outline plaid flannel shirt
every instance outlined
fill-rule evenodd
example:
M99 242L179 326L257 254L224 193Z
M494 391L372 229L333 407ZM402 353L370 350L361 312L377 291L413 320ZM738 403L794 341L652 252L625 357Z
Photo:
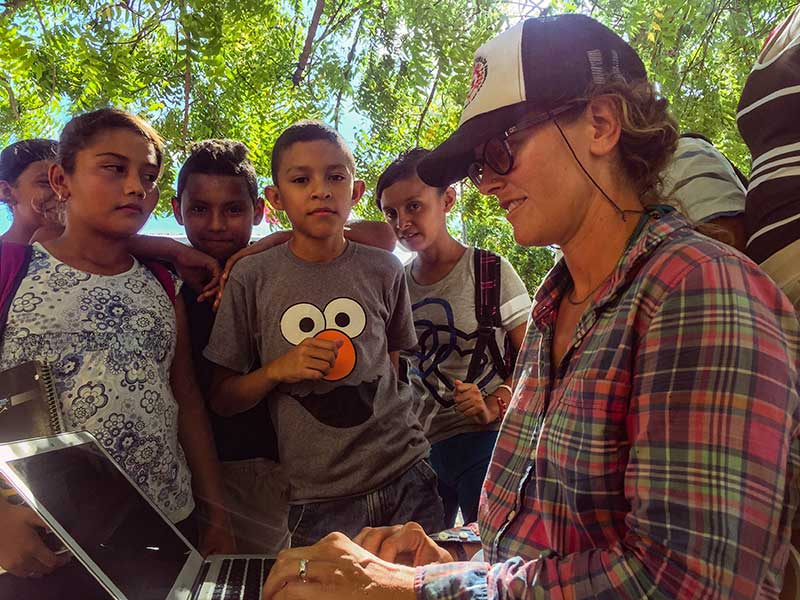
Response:
M789 549L792 520L797 506L800 463L798 428L798 321L790 302L758 267L733 249L695 233L683 218L673 213L648 223L582 317L561 365L551 365L551 345L559 301L572 285L563 261L552 270L538 292L517 367L515 392L498 439L481 497L480 528L485 562L450 563L417 568L416 597L444 599L486 598L776 598Z

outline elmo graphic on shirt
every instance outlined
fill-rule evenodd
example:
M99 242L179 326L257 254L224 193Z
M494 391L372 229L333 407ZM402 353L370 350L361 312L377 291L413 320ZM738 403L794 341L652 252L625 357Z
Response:
M341 342L335 364L322 381L338 382L352 374L358 362L358 354L353 340L362 334L366 326L366 313L359 303L349 297L340 297L332 300L322 309L311 303L296 303L283 312L280 323L281 334L288 343L297 345L307 338L315 338ZM312 392L295 398L304 408L320 422L331 427L346 428L360 425L372 418L375 395L380 381L379 376L375 381L335 386L323 392Z

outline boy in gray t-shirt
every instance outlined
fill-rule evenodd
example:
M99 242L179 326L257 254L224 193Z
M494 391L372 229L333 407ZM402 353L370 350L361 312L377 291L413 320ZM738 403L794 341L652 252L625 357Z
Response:
M223 415L245 411L266 395L278 437L280 460L291 484L289 524L293 546L312 544L334 530L353 537L364 528L418 521L430 532L443 527L443 514L434 473L425 459L430 447L415 415L409 393L401 395L396 371L399 350L413 347L416 341L404 275L399 261L388 252L344 241L343 226L352 207L364 192L364 183L353 179L353 156L336 131L317 121L303 121L287 129L277 140L272 154L273 184L266 192L274 208L286 211L294 231L290 242L241 260L233 270L225 290L205 356L217 364L211 396L211 408Z

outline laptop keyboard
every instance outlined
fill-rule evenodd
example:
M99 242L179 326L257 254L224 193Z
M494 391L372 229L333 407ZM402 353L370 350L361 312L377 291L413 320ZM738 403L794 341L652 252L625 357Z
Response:
M212 596L212 600L259 600L261 596L261 590L269 572L270 567L273 561L269 560L253 558L247 559L226 559L222 561L219 573Z

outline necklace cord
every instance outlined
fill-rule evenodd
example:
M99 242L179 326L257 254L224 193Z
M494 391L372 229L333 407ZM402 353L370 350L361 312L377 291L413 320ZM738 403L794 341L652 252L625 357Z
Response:
M634 242L639 236L644 228L651 215L646 211L641 214L639 222L636 228L629 237L623 254L631 248ZM578 301L571 298L570 297L571 292L574 291L574 286L566 296L569 303L576 306L580 305L593 296L615 271L617 267L616 264L609 274L602 279L597 286L582 299Z

